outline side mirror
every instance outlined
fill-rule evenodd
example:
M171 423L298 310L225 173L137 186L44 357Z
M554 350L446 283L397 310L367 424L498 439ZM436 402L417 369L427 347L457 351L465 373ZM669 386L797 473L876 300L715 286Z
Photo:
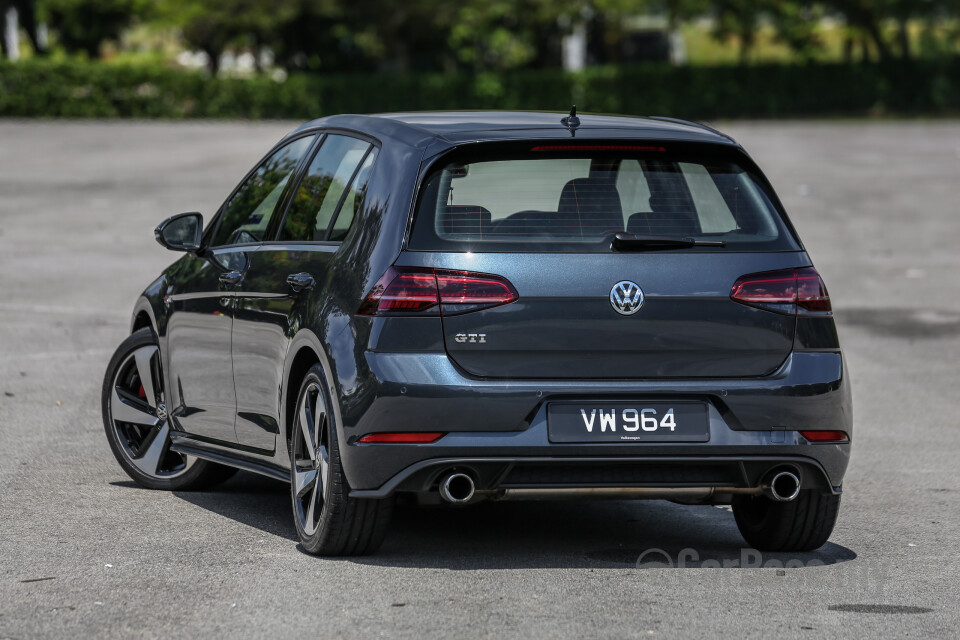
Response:
M169 250L190 252L199 250L201 245L203 222L202 215L197 212L190 212L176 215L167 219L155 228L155 235L157 242Z

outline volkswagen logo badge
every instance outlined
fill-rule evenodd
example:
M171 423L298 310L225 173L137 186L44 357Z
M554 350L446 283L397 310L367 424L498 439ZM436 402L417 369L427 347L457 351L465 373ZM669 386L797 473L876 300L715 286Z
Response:
M644 295L640 287L636 283L629 281L620 281L613 286L609 297L611 304L615 311L622 315L631 315L637 312L644 302Z

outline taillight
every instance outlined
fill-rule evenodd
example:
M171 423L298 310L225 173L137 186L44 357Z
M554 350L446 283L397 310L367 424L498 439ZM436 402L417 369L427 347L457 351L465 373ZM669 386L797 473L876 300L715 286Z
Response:
M435 274L430 270L413 270L391 267L366 296L357 313L361 315L374 315L386 313L422 313L426 312L436 315L439 302Z
M437 286L443 315L452 315L505 304L515 301L519 296L510 282L499 276L466 272L436 271Z
M797 269L797 286L798 296L797 303L799 307L812 312L831 312L832 308L828 292L822 279L816 270L812 267Z
M850 441L847 432L835 430L803 430L799 433L810 442L825 443L840 443Z
M730 295L731 299L740 303L788 315L829 315L832 309L828 293L822 279L813 267L804 267L746 275L738 279L733 285Z
M463 271L438 270L427 268L391 267L366 296L357 311L358 315L413 315L455 315L506 304L517 300L519 296L510 282L501 276Z

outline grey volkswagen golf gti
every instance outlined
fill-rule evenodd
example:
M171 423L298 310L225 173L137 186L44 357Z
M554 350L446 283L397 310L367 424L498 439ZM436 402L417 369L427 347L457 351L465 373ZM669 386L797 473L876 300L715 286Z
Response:
M688 504L729 504L745 541L761 550L810 550L825 544L835 524L852 435L851 399L827 291L766 178L736 141L706 126L670 119L569 114L471 112L331 116L308 123L282 139L240 183L205 228L198 212L173 216L155 230L161 245L185 253L145 290L135 305L130 336L119 346L106 371L102 399L106 435L120 465L138 483L154 489L210 487L241 468L290 482L294 522L305 550L324 555L367 554L380 546L395 499L404 495L426 504L565 497L666 499Z

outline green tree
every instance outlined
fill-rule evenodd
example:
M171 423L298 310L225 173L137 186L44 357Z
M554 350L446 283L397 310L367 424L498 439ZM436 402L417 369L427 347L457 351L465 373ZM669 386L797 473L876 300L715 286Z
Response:
M289 69L306 69L314 71L368 71L372 69L372 61L366 54L362 44L362 31L359 37L355 25L349 23L348 13L339 0L295 0L292 4L289 16L278 24L267 44L273 49L278 63Z
M39 38L38 4L37 0L0 0L0 25L2 25L4 17L10 8L15 8L17 12L17 19L20 25L26 33L36 55L45 55L47 51L44 42ZM0 47L5 57L9 55L6 38L0 36Z
M740 64L746 63L755 44L760 26L769 25L774 31L775 37L803 57L810 58L821 43L817 35L817 25L822 12L810 2L794 0L710 0L708 14L714 18L713 36L720 41L734 40L738 41ZM689 12L698 8L698 3L686 2L687 19L693 17Z
M843 17L850 28L862 34L873 44L881 60L891 60L897 52L901 59L908 60L912 57L908 27L911 20L934 17L941 11L945 3L932 0L824 0L823 5ZM883 26L892 21L897 27L892 35Z
M823 16L823 9L808 2L789 0L775 0L769 4L770 17L776 30L776 38L785 44L802 57L806 59L812 58L815 52L823 46L818 31L818 26Z
M756 43L756 37L760 19L766 9L765 2L754 0L714 0L713 4L714 24L712 34L716 39L724 41L734 37L739 44L739 59L741 64L747 63L750 51Z
M388 0L285 0L292 8L278 22L268 43L278 55L278 60L287 67L329 71L384 70L400 71L445 68L451 57L446 41L449 26L448 17L453 14L446 5L439 5L429 0L405 0L400 3Z
M213 74L218 73L221 55L231 46L247 46L254 49L259 62L259 50L265 45L273 45L275 36L281 25L295 16L296 0L273 0L268 3L255 0L162 0L157 4L159 21L177 26L181 29L184 40L188 45L207 54L209 71Z
M129 27L138 17L143 17L150 8L149 0L45 0L43 6L51 28L56 31L59 43L70 53L83 52L91 58L99 58L101 45L106 41L118 40L123 31Z
M550 45L548 33L552 32L559 36L561 18L575 16L580 12L580 2L545 2L541 0L469 0L458 5L448 18L449 22L447 43L459 65L478 72L487 71L499 71L530 65L546 50L557 49ZM554 55L557 59L553 66L559 65L559 55Z
M360 45L367 54L381 61L380 66L387 70L402 72L414 69L437 69L449 65L451 57L447 42L447 35L451 27L451 19L455 14L451 7L429 0L405 0L401 2L390 0L353 0L350 4L350 11L343 11L348 18L347 24L353 33L357 34Z

